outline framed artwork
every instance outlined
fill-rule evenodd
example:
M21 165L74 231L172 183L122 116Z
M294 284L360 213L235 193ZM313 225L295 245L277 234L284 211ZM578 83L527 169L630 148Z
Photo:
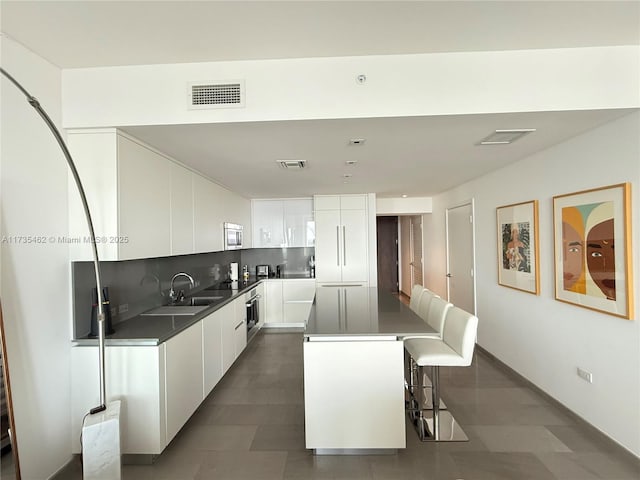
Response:
M539 289L538 206L537 199L526 202L498 207L496 211L497 221L498 257L498 284L538 295Z
M630 183L625 183L553 197L555 269L555 295L557 300L628 319L630 319L633 309L632 284L630 211Z

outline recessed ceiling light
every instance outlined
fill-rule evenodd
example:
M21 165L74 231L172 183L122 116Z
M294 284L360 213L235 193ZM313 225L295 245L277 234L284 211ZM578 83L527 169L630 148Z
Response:
M502 130L496 130L492 133L480 141L477 145L499 145L510 144L528 134L536 131L536 129L506 129Z
M409 196L406 194L402 194L401 196L402 198L406 198Z
M345 164L349 166L354 166L359 162L356 160L348 160L344 162L346 163Z
M306 167L306 160L276 160L276 161L280 166L281 168L290 169L302 169Z
M352 145L360 145L364 144L366 140L363 138L353 138L349 140L349 144Z
M342 175L344 176L343 177L346 179L351 178L353 175L350 173L346 173Z

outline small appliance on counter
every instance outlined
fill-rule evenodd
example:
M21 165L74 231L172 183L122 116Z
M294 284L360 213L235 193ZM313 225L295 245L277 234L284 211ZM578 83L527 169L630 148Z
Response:
M238 281L239 278L238 263L233 262L235 263L230 263L229 268L229 279L232 281Z
M268 278L272 276L272 272L271 267L270 265L257 265L256 268L256 277L259 278Z

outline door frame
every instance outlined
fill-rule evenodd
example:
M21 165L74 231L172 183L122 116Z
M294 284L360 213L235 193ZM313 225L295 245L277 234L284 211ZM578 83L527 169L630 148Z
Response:
M446 208L445 215L445 238L446 260L446 279L447 299L450 299L450 259L449 236L449 211L451 210L469 205L471 208L472 227L471 225L472 258L472 284L473 306L473 312L468 312L476 315L477 311L477 289L476 280L477 276L476 265L476 231L475 227L476 223L475 210L475 204L474 198L469 199Z

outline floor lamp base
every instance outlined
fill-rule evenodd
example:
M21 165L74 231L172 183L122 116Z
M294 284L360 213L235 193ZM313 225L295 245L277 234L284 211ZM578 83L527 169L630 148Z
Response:
M88 416L82 429L82 442L83 480L119 480L121 476L121 453L120 430L120 400L108 403L105 410L99 413Z

